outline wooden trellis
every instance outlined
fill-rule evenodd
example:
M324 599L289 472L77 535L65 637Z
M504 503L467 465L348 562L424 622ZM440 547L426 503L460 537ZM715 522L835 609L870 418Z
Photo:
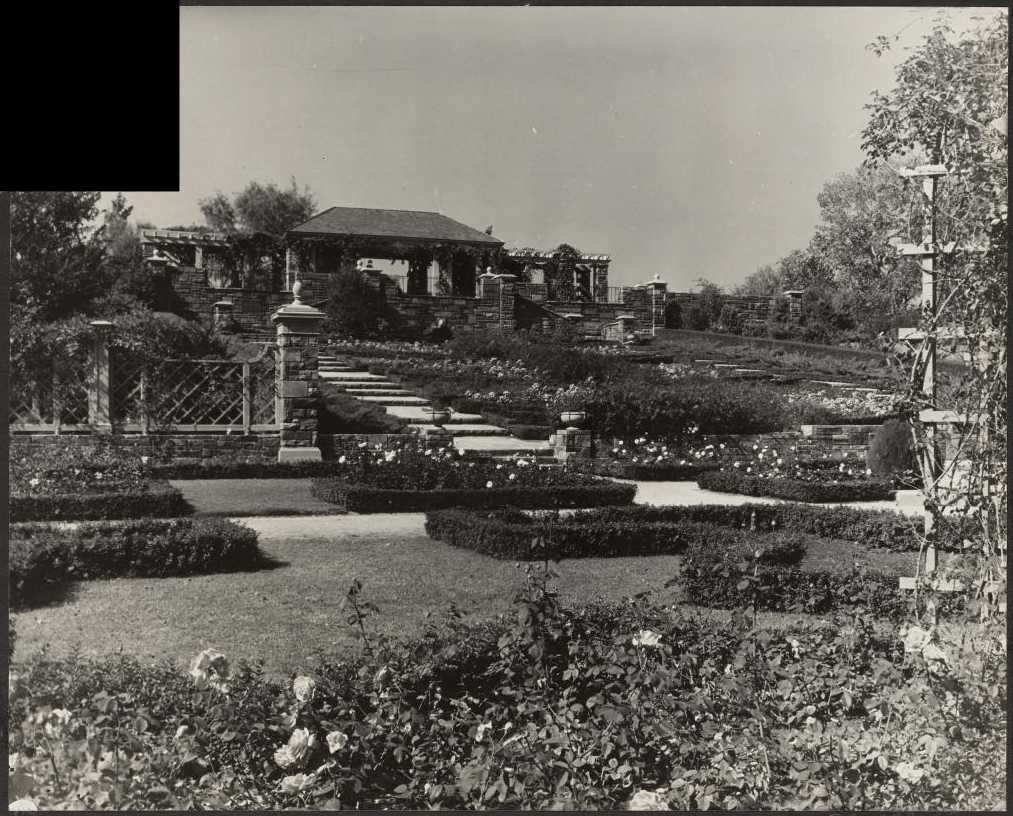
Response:
M919 418L925 428L926 444L924 449L922 470L934 503L939 507L940 480L943 472L937 425L966 425L975 422L975 417L948 410L937 410L936 368L937 340L963 337L963 332L957 328L941 329L937 326L938 310L935 258L939 255L952 252L956 248L955 241L944 245L937 244L935 233L936 195L939 182L948 172L945 166L936 164L901 170L901 176L921 178L924 203L924 211L921 243L900 245L902 255L918 258L922 269L921 288L922 311L929 316L929 330L925 332L915 329L899 329L899 339L922 339L919 361L923 367L921 390L926 403L931 407L920 411ZM935 517L927 505L924 514L924 534L927 541L925 571L929 577L936 572L938 555L936 544ZM935 578L931 583L934 589L942 591L958 591L964 589L962 582ZM903 577L899 579L901 589L915 589L917 581L915 577ZM934 606L930 600L928 614L932 619L935 615Z

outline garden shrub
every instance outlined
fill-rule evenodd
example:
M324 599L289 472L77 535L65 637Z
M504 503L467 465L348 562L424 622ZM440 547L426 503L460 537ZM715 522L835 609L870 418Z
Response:
M611 515L593 511L560 518L545 519L532 517L513 508L485 513L463 508L427 511L426 532L430 537L458 547L502 559L529 560L545 557L556 559L596 557L625 557L670 554L699 549L723 550L748 539L751 534L705 523L637 518L637 513ZM805 553L805 536L786 532L769 538L768 558L779 563L796 563Z
M152 517L176 517L190 514L193 510L186 502L178 489L156 480L143 487L99 492L66 493L57 495L31 495L12 493L10 500L10 521L128 519Z
M225 519L200 519L148 520L117 523L83 523L71 529L36 523L15 525L10 528L10 581L11 603L16 606L31 605L68 581L120 577L165 577L255 569L262 561L255 530Z
M909 473L917 467L913 437L910 426L904 421L897 419L888 419L876 432L867 451L866 462L874 474L888 476Z
M312 478L311 483L311 494L320 499L337 505L347 511L361 513L394 512L422 512L430 509L451 507L494 508L509 505L526 508L568 508L631 503L636 491L636 486L592 480L582 484L568 484L490 488L391 489L346 482L336 478Z
M408 424L405 420L395 417L388 413L380 406L362 401L351 395L335 391L328 388L322 398L318 413L318 432L323 433L358 434L402 433Z
M892 500L897 496L891 482L874 480L858 480L846 482L813 481L794 478L755 477L726 470L713 470L701 473L696 480L700 488L719 492L734 493L751 496L761 496L799 502L833 503L840 502L882 500Z

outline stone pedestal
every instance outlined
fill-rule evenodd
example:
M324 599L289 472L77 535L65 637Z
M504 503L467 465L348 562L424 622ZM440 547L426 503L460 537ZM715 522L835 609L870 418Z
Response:
M293 287L293 303L282 307L271 317L276 326L278 353L276 368L276 421L280 429L278 462L299 461L321 461L322 456L317 444L317 402L319 393L318 348L320 328L325 313L301 302L302 285L297 281Z
M454 438L452 433L444 428L440 427L425 428L421 435L427 445L447 447L452 444Z
M553 446L555 458L560 461L566 461L569 457L581 452L586 451L593 456L593 439L591 431L571 428L558 431L549 437L549 442Z

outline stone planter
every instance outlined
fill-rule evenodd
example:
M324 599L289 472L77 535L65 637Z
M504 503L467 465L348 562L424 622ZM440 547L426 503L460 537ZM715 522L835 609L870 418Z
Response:
M567 411L560 414L560 418L563 424L569 427L576 429L585 421L586 417L585 412L579 411Z
M438 427L442 427L444 423L448 422L450 418L450 411L444 408L424 407L423 412L424 416L428 419L430 423Z

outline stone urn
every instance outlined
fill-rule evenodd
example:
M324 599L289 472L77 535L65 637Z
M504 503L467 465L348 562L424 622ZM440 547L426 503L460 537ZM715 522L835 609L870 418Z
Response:
M569 427L567 428L576 430L586 419L586 414L582 411L565 411L560 414L560 418L563 424Z
M450 420L450 409L429 406L423 408L423 415L429 420L430 424L440 427Z

